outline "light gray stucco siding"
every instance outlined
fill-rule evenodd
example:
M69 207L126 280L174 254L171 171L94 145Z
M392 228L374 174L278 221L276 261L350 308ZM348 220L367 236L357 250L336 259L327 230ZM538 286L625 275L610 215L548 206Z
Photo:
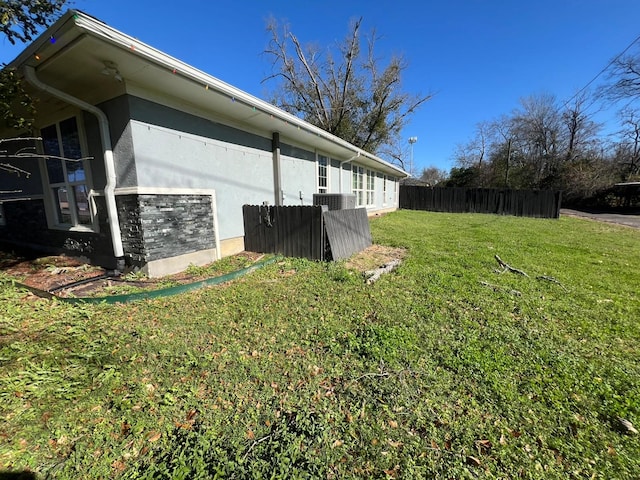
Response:
M144 124L137 121L131 121L131 127L135 148L135 155L138 174L138 187L145 188L200 189L213 189L216 193L218 209L219 233L222 240L244 235L242 212L242 205L249 204L273 203L273 167L271 153L171 130L153 125Z
M317 192L317 165L314 158L313 160L296 158L282 155L281 160L282 189L284 193L283 205L313 205L313 194Z
M264 137L200 117L134 96L128 96L131 113L131 119L139 121L146 124L159 126L178 132L183 132L197 136L245 147L270 152L272 148L271 135Z
M131 129L129 123L130 115L129 96L123 95L98 105L108 117L113 153L115 161L116 177L116 184L117 188L133 187L137 185L137 174L134 156L133 141L131 135ZM105 182L103 170L100 176L95 179L97 188L103 188ZM97 121L96 121L92 136L97 136L97 141L100 142Z
M330 163L328 185L329 183L329 188L328 193L340 193L340 161L333 159L331 159Z

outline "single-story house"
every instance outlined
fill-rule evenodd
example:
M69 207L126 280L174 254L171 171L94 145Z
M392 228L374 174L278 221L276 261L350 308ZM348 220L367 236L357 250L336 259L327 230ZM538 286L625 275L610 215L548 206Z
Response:
M408 174L399 168L276 107L137 40L78 10L65 13L8 65L24 78L32 96L38 100L34 139L10 140L27 134L0 126L0 241L52 252L76 254L108 268L123 268L124 264L142 267L151 277L179 271L191 264L204 264L244 250L242 208L243 204L311 205L314 193L356 194L356 204L371 213L397 209L399 181Z

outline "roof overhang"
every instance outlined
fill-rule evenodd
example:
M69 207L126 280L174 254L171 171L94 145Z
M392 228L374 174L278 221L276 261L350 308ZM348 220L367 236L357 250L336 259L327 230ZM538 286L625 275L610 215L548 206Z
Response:
M177 97L174 92L180 92L179 100L206 115L212 115L232 125L269 135L279 131L281 141L323 152L340 161L354 160L358 163L400 178L409 176L404 170L252 95L218 79L113 28L101 21L80 11L70 10L63 15L8 65L19 70L28 65L33 67L44 82L94 105L123 93L148 92L159 98ZM116 79L113 71L109 72L108 65L115 65L118 74Z

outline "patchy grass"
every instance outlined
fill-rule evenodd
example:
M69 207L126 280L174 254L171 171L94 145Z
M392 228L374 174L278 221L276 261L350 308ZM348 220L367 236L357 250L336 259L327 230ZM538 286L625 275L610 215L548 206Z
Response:
M640 282L640 232L572 218L546 220L477 215L454 215L401 211L371 221L375 242L408 250L402 266L369 287L344 263L327 264L291 259L266 267L230 284L173 297L127 305L71 306L33 298L4 282L0 287L3 310L0 320L0 470L34 471L43 477L72 478L634 478L640 470L640 438L622 427L619 417L640 425L640 365L637 344L640 335L638 289ZM497 272L495 254L530 277ZM558 283L536 277L553 277Z

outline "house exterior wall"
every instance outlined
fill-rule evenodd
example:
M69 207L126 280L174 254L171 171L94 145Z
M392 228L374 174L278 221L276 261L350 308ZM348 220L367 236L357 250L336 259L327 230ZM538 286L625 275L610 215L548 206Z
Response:
M23 198L35 195L41 195L43 190L39 160L34 158L25 158L21 159L11 159L10 161L0 160L0 163L8 163L29 174L19 172L13 173L6 171L0 171L0 191L3 192L0 196L1 199ZM0 149L6 149L4 143Z
M386 208L390 206L394 206L394 201L393 178L390 178L386 175L378 173L376 177L375 184L375 190L376 204Z
M134 187L138 185L137 174L137 167L134 154L134 148L132 132L130 122L131 115L130 98L128 95L122 95L99 105L99 108L108 116L113 153L115 159L116 179L116 183L118 188ZM99 132L96 131L96 137L99 153L102 156Z
M80 254L106 266L116 263L115 255L122 256L121 240L130 264L154 264L172 258L201 260L214 251L216 255L242 250L244 233L242 214L243 204L311 205L318 188L318 154L330 159L327 169L327 193L352 193L352 160L392 172L396 170L378 159L258 99L138 41L79 11L65 14L12 62L11 67L23 72L39 101L37 124L48 159L14 158L11 164L32 174L27 177L0 176L0 239L49 250ZM108 61L118 65L117 75L101 75L102 66ZM392 207L384 203L376 192L376 205L366 205L369 212ZM102 111L107 116L111 147L105 143ZM50 33L64 35L65 41L48 42ZM0 126L0 137L13 136ZM82 163L65 162L61 155ZM115 166L115 186L111 176Z
M242 205L249 204L274 203L272 158L270 153L246 147L225 144L218 141L183 133L179 133L159 127L132 121L131 126L135 145L136 167L138 171L138 187L148 188L201 189L215 189L220 210L218 221L220 238L224 239L243 236Z
M63 253L86 258L92 262L110 268L115 268L115 260L107 225L106 208L103 198L95 198L99 228L99 232L83 232L52 229L48 228L44 202L43 198L3 202L3 207L6 224L0 227L0 240L16 246L54 254Z
M219 212L218 219L220 240L243 237L242 204L274 203L273 181L273 164L270 138L262 137L137 97L129 96L129 105L132 119L129 123L133 140L137 177L137 187L145 188L215 189Z
M283 205L313 205L313 194L317 192L317 166L315 153L303 149L295 148L286 145L282 148L281 165L281 172L283 196Z
M331 159L330 163L328 185L329 185L329 189L328 193L343 193L340 190L340 161L335 159Z
M200 251L231 253L241 250L244 233L242 210L243 204L274 204L282 192L284 205L312 205L314 193L318 193L318 172L317 155L327 155L312 148L282 142L280 146L281 192L274 192L274 163L271 132L265 132L263 136L130 95L123 95L98 105L108 116L117 177L116 199L127 263L138 266ZM13 163L30 172L31 176L0 184L3 189L19 187L29 201L7 202L3 205L5 225L0 225L0 240L40 247L46 251L78 254L111 268L115 265L104 198L100 195L106 184L103 151L98 122L91 114L79 116L82 120L87 154L91 156L91 187L94 192L97 219L95 232L80 232L51 229L47 225L42 176L44 160L20 159ZM328 193L352 193L352 163L330 157L328 168ZM384 198L383 175L378 172L375 179L375 205L366 206L368 211L397 208L392 181L387 180L387 192ZM209 200L196 200L184 192L199 190L215 191L218 209L217 229ZM216 252L216 234L223 245ZM224 241L229 241L230 250L225 250Z
M342 166L339 172L339 177L342 181L342 191L338 193L352 193L352 166L351 162L347 162L342 164Z

